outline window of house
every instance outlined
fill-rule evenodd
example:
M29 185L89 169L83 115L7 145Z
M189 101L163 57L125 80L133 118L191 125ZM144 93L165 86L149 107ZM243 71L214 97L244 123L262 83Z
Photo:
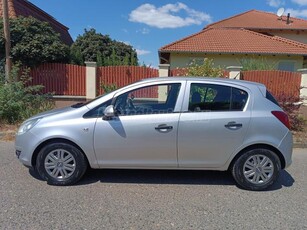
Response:
M189 60L188 64L189 62L189 64L193 63L198 65L202 65L204 63L204 59L206 58L202 57L190 57Z
M295 70L295 62L291 61L293 62L289 61L282 61L280 62L279 62L278 66L278 70L287 71L294 72Z
M242 111L247 101L248 95L244 90L239 89L227 86L210 84L195 83L191 85L190 90L189 107L189 111L194 112L220 111Z

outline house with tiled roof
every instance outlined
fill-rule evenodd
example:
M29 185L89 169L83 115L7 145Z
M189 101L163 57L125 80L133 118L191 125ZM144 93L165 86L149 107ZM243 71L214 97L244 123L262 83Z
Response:
M47 22L51 25L55 32L59 33L61 39L65 44L70 45L74 42L68 31L70 29L69 28L59 22L50 15L36 6L30 2L26 0L8 0L9 18L15 18L19 16L22 16L27 17L31 16L39 20ZM1 18L3 14L2 1L0 1L0 16Z
M215 65L223 67L232 66L239 66L241 61L245 59L261 57L281 70L295 71L298 69L307 67L307 20L284 16L279 17L275 14L254 10L246 12L209 25L199 32L164 46L159 49L159 54L160 64L170 64L170 68L185 67L194 59L210 58L214 60Z

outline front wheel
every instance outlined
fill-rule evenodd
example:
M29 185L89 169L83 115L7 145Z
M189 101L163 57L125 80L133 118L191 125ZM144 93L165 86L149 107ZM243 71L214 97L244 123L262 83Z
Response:
M258 191L263 190L267 188L273 184L276 180L279 174L281 168L281 164L279 159L277 155L272 151L267 149L257 148L259 149L254 149L247 151L240 156L234 163L231 170L234 178L238 185L245 189Z
M47 181L48 184L55 185L60 185L64 186L73 184L80 180L84 174L87 168L87 162L83 153L79 149L72 145L65 143L51 143L42 148L37 157L37 161L36 168L40 176Z

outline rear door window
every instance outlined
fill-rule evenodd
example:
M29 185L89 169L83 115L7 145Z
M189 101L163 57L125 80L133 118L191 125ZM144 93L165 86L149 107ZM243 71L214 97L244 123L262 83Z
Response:
M248 98L248 95L246 91L236 88L228 86L212 84L192 83L190 88L189 103L189 112L198 112L221 111L242 111L244 108Z

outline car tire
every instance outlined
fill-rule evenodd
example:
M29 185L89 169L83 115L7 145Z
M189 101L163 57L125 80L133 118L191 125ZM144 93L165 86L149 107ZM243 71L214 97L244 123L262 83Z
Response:
M275 182L279 174L281 167L280 159L278 157L273 151L267 149L261 148L257 148L245 152L236 159L233 164L231 170L233 177L237 183L240 187L249 190L258 191L265 190Z
M79 149L74 146L70 144L64 143L52 143L43 147L38 154L36 164L36 169L41 178L47 181L48 184L52 185L63 186L70 185L74 184L80 180L86 171L88 166L87 161L83 153Z

